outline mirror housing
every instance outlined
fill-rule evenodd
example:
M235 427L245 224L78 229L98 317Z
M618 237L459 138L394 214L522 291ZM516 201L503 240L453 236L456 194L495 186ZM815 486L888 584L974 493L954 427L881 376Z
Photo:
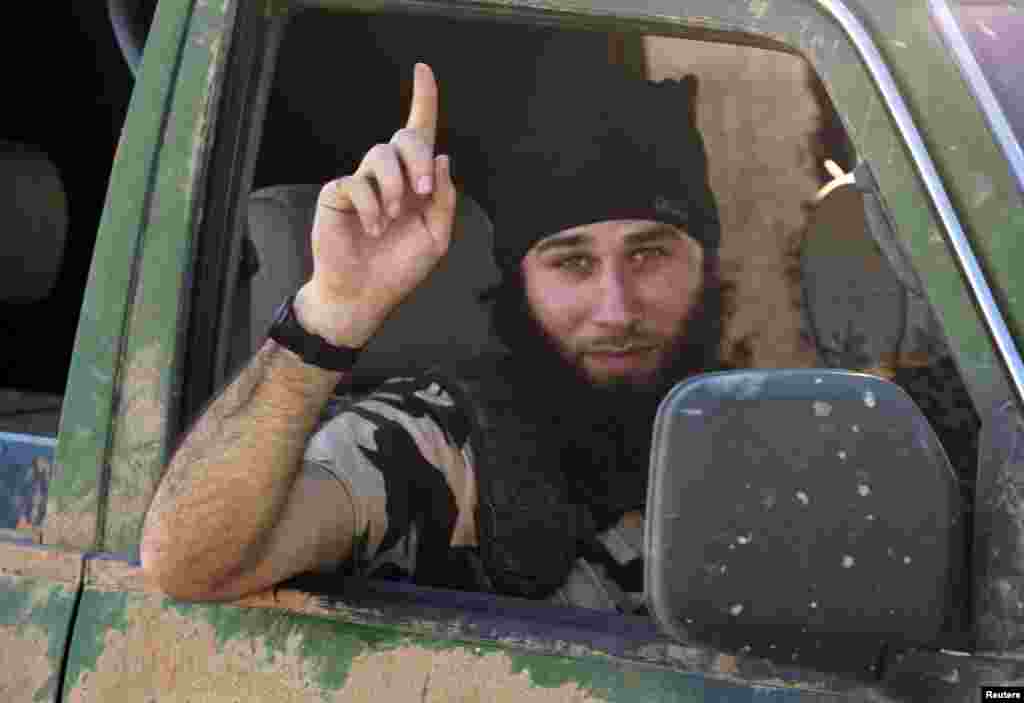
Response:
M649 609L665 633L681 641L699 641L729 652L745 653L786 664L862 674L870 671L890 651L933 644L955 619L964 573L962 501L954 473L934 432L910 397L895 384L874 376L832 369L731 371L698 376L681 382L662 400L655 423L647 510L645 569Z

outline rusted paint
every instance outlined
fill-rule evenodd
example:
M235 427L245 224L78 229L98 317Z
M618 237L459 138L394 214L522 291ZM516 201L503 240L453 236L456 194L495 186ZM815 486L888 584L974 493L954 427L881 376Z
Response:
M168 364L165 354L158 344L151 344L134 353L128 361L121 386L122 392L114 430L115 444L111 462L111 479L109 495L103 510L105 536L112 546L126 547L136 542L140 518L145 512L161 476L162 442L166 421L166 403L161 376Z
M84 581L86 586L104 591L118 591L138 593L147 592L158 593L157 589L148 583L141 567L116 559L109 559L99 557L89 559L86 564Z
M273 701L277 703L324 701L435 700L600 701L572 683L552 688L535 685L526 671L515 671L509 655L499 652L479 654L462 647L445 649L387 640L373 642L330 624L263 613L239 633L230 637L216 611L231 620L230 606L166 607L154 596L124 597L118 626L105 629L93 670L81 670L69 681L68 702L81 703L93 701L142 700Z
M284 647L296 631L314 639L309 628L316 628L316 638L334 637L364 640L370 635L371 648L409 646L429 659L427 652L456 650L476 641L469 649L502 653L514 663L513 676L526 668L537 681L554 681L556 690L568 682L604 681L604 689L615 690L632 676L662 680L661 691L718 685L744 687L754 686L767 691L800 691L811 698L849 695L869 689L863 684L796 667L784 669L758 658L728 655L702 646L685 646L672 643L650 644L632 653L610 653L581 641L538 639L525 635L488 635L473 626L467 613L427 613L413 606L405 611L363 599L348 603L292 589L271 589L224 605L190 605L166 600L145 580L139 567L119 560L93 558L86 564L87 593L82 606L82 637L97 642L81 651L104 651L104 639L111 627L127 635L135 616L115 617L112 612L135 613L154 630L141 636L175 642L182 620L164 621L154 611L173 611L178 615L213 624L221 642L241 638L260 651ZM366 675L380 676L380 667L392 666L387 660L366 655L376 662L368 666ZM94 623L91 608L107 618ZM100 662L83 666L83 672L104 665ZM636 700L659 700L654 695ZM587 690L602 689L596 683ZM884 700L880 693L873 700Z
M784 679L755 686L608 659L523 653L514 647L446 639L433 641L380 629L264 609L175 603L148 593L101 592L89 589L83 598L66 687L69 701L77 703L114 700L307 701L435 700L554 701L642 701L703 699L746 700L752 695L765 700L790 700L795 692ZM862 687L847 689L844 700L886 700L882 693ZM804 690L800 701L830 700L834 694Z
M772 688L777 687L803 691L808 695L850 694L864 686L835 676L796 667L780 667L759 658L727 655L708 647L676 644L669 642L644 644L631 651L611 653L583 642L507 634L496 637L490 627L475 627L469 614L456 611L427 613L413 604L408 607L390 607L373 599L359 598L347 602L290 589L270 589L222 606L168 605L191 612L204 612L216 619L217 608L264 612L250 617L271 622L291 622L287 617L298 617L297 622L308 621L309 617L344 628L386 628L394 633L391 638L426 638L440 644L435 646L450 646L453 641L487 641L486 647L498 646L532 659L534 663L553 657L557 668L570 678L575 665L581 673L589 667L657 666L666 667L677 675L705 675L714 680ZM86 585L97 594L104 593L116 598L161 598L158 590L146 581L140 567L119 560L94 558L87 562ZM257 636L261 631L253 624L247 636ZM567 657L572 657L577 663L571 666Z
M27 577L45 580L49 582L69 585L77 583L81 575L82 565L82 555L40 546L0 542L0 575L12 577Z
M163 149L174 150L177 144L165 144L162 131L166 108L176 90L174 66L178 64L191 7L190 0L159 2L147 41L147 49L135 87L110 179L109 194L102 216L79 323L64 402L54 475L50 486L44 532L44 541L80 549L95 548L98 536L100 501L106 487L101 485L109 457L120 368L125 356L122 344L135 284L139 281L138 266L154 190L154 175L160 169L159 154ZM177 307L177 298L169 298L163 304Z
M166 449L169 405L183 320L181 300L190 294L185 287L194 238L201 222L207 156L210 152L222 88L220 78L224 71L235 9L235 2L197 2L192 10L176 70L174 91L165 116L157 168L153 174L154 188L141 241L137 291L130 305L124 341L125 357L111 443L108 498L101 510L99 547L118 553L132 553L137 549L144 515L162 473Z
M46 628L34 625L12 626L0 624L0 699L13 703L20 701L31 702L38 694L51 698L56 692L49 683L56 675L58 662L53 661L46 655L49 636Z
M87 550L92 546L96 535L96 511L98 503L98 495L94 485L91 490L74 498L66 497L55 499L51 488L46 515L43 525L43 541L47 544L63 545L69 548ZM59 476L61 464L59 462L55 470Z
M66 641L70 634L70 623L81 570L81 557L38 547L0 543L0 700L25 703L46 701L56 703L57 679Z
M464 647L441 651L414 646L404 646L387 652L362 654L354 660L343 693L345 697L338 700L373 701L379 696L384 700L409 701L417 700L442 702L472 700L503 702L547 702L578 703L609 700L605 697L586 691L574 682L566 682L556 687L540 687L535 684L528 669L518 668L507 654L500 652L479 654Z

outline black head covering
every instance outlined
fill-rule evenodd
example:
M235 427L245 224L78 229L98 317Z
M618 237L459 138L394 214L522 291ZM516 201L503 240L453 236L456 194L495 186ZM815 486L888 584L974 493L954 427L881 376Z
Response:
M570 227L613 219L649 219L677 225L706 248L717 249L721 236L716 203L709 185L706 151L695 121L696 77L651 83L610 72L607 76L575 82L542 77L525 110L525 125L497 153L493 162L492 197L495 225L494 257L504 276L517 270L522 258L538 240Z

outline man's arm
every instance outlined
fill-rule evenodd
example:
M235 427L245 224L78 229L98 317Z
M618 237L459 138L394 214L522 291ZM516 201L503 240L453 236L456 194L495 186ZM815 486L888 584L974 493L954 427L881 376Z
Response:
M174 455L147 514L141 548L143 566L149 577L165 592L183 599L214 600L233 598L265 587L299 573L348 557L354 530L351 503L342 483L321 471L301 471L303 450L332 391L343 375L304 364L297 355L268 340L238 377L207 409Z
M334 565L350 556L355 529L354 504L343 483L314 466L303 468L303 451L333 388L341 381L342 375L305 364L298 356L269 340L237 379L209 407L176 452L157 491L144 525L141 553L144 572L163 590L182 599L229 599L267 587L303 571ZM311 236L315 272L295 298L295 312L301 327L338 346L363 347L395 308L426 278L449 248L457 197L446 156L434 156L439 94L431 69L420 63L415 68L413 99L407 124L387 143L372 147L355 173L327 184L320 193Z

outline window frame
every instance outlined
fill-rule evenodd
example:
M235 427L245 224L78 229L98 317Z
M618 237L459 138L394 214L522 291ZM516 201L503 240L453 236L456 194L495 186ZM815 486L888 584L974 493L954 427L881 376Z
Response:
M831 73L846 70L842 62L854 58L864 78L860 83L889 113L897 127L884 123L881 134L895 135L913 156L907 159L922 191L918 196L929 205L929 223L936 223L954 252L946 263L964 272L985 321L975 314L972 324L991 333L999 352L989 346L990 355L1009 367L1018 399L1024 399L1024 366L957 214L896 81L864 22L838 0L821 0L816 4L794 0L781 0L773 5L753 3L750 9L726 11L718 0L694 0L692 18L674 22L659 17L652 7L645 12L615 6L618 0L602 0L589 10L504 4L464 6L433 2L362 3L358 9L380 10L389 5L404 12L511 20L599 29L630 30L782 50L804 56L821 78L841 114ZM242 202L249 189L276 50L288 9L274 4L258 37L263 48L245 53L235 48L218 81L247 73L261 87L219 101L212 145L205 156L208 171L199 210L203 213L196 234L196 251L183 290L193 289L187 308L188 327L182 327L170 400L175 402L165 444L185 430L187 421L199 411L199 398L213 392L215 374L223 372L224 350L218 350L218 372L200 370L209 359L195 343L203 329L198 311L218 310L221 329L231 313L222 308L231 297L228 285L239 262ZM686 671L716 673L718 652L710 648L674 644L640 627L628 616L580 613L575 609L498 597L374 583L352 598L310 600L309 612L321 607L341 618L409 628L428 633L487 642L523 644L534 651L565 655L599 642L598 652ZM849 685L836 677L794 668L780 669L762 663L738 674L752 681L782 680L828 690L843 690ZM878 152L878 125L850 131L851 142L872 142L867 158ZM910 248L916 269L928 232L914 232ZM608 643L602 633L630 631L643 636ZM353 4L327 0L297 4L339 9ZM242 20L236 18L228 31L232 42L245 32ZM203 252L215 250L225 266L213 266ZM893 184L880 177L883 194L893 191ZM227 134L239 124L246 125L235 140ZM906 218L896 217L901 233L908 229ZM231 3L240 18L254 15ZM798 30L783 27L798 15ZM1010 385L1001 383L997 393L1010 394ZM797 49L787 42L798 35ZM166 466L169 448L159 460Z
M984 115L994 138L1002 149L1020 191L1024 195L1024 150L1009 121L957 18L948 0L928 0L931 15L949 52L953 56L962 75Z

